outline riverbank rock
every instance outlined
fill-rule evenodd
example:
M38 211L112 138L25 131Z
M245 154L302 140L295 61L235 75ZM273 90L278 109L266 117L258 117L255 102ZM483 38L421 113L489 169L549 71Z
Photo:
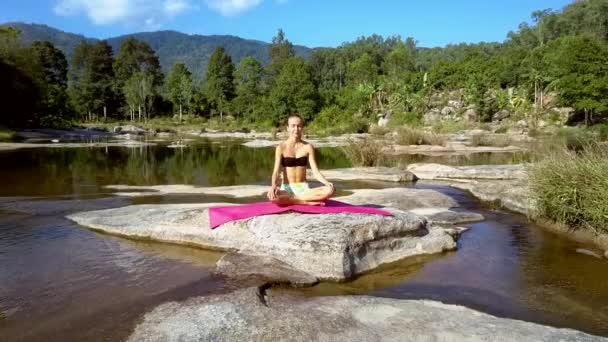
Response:
M352 180L358 181L359 180L375 180L391 182L412 182L416 180L415 175L409 171L394 167L357 167L355 168L347 168L323 170L323 175L327 178L331 180L351 181ZM309 169L309 178L313 177L312 173Z
M271 290L264 293L254 287L227 294L192 298L184 302L171 302L163 304L146 314L142 322L134 330L128 341L170 342L175 341L391 341L562 341L606 341L606 339L569 329L561 329L510 319L496 317L457 305L450 305L428 300L402 300L365 296L339 296L307 297L294 295L284 291Z
M432 225L424 218L414 214L396 209L389 209L395 216L385 216L341 213L313 215L296 213L260 216L249 219L226 223L212 231L209 227L207 207L214 204L138 205L114 209L78 213L66 216L81 225L105 232L134 238L155 240L222 250L237 251L243 254L273 258L298 271L306 273L320 280L344 280L382 265L415 255L438 253L456 248L455 240L439 226Z
M255 185L242 185L230 186L208 187L199 187L191 185L179 184L174 184L170 185L140 186L118 185L109 185L104 187L117 191L116 195L120 196L133 197L156 195L179 194L201 194L212 195L229 196L235 198L244 198L248 197L261 196L267 193L269 186Z
M492 181L475 180L468 182L450 182L449 185L455 188L468 191L474 196L482 201L495 203L497 206L525 215L533 213L534 209L534 204L530 197L529 191L526 180L500 180Z
M426 218L438 224L459 224L483 221L484 217L481 214L463 211L457 211L452 209L460 207L458 203L450 197L437 191L429 189L401 188L389 188L385 189L363 189L351 190L353 194L336 198L339 200L360 205L378 205L395 208L402 210L406 210Z
M449 166L440 164L428 163L415 163L408 166L407 170L411 172L420 179L425 180L450 179L476 179L495 180L518 179L523 179L527 178L525 167L523 164L507 165L486 165L464 166Z

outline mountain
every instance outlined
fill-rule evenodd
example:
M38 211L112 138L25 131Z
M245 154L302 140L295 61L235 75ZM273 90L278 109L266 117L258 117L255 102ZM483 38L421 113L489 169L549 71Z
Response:
M157 31L155 32L145 32L109 38L106 39L116 54L121 42L126 38L130 36L147 43L154 49L159 57L163 70L166 74L176 61L184 61L196 79L202 78L208 61L215 48L222 46L232 58L236 66L244 56L253 56L264 64L270 63L270 58L268 52L268 43L256 40L250 40L228 35L191 35L173 31ZM15 22L0 25L1 26L11 26L20 30L22 40L26 45L37 40L47 40L63 51L69 61L74 48L81 40L94 41L98 39L88 38L82 35L66 32L44 25ZM306 58L312 53L313 49L303 46L294 45L295 54Z

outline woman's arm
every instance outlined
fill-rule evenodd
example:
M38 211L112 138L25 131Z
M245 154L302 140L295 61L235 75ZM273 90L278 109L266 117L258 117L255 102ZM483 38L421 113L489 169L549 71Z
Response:
M282 153L281 144L278 144L275 150L275 160L272 174L271 183L271 187L268 193L268 199L273 200L276 198L278 190L278 178L280 171L281 163L281 157Z
M317 180L325 185L333 187L333 184L326 179L321 173L319 170L316 162L315 153L314 147L310 143L309 146L308 160L311 167L311 170L314 176Z

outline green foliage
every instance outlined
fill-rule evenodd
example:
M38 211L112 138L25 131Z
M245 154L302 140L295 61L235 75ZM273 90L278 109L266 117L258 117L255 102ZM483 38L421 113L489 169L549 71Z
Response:
M555 78L554 85L560 94L560 100L562 104L592 113L602 113L608 111L608 62L608 46L597 38L587 35L580 36L568 36L552 42L546 55L552 77Z
M269 100L272 107L273 115L273 121L278 124L284 120L290 113L297 113L303 117L307 121L312 119L317 107L317 94L309 72L303 59L299 57L294 57L287 60L280 73L277 77L271 90L270 89Z
M223 120L223 114L229 110L230 102L234 96L234 84L233 79L234 75L234 66L230 56L226 54L224 49L220 47L215 50L209 61L203 87L203 92L212 109L220 115L220 120Z
M388 127L396 127L400 126L405 125L412 127L422 127L422 119L420 115L412 112L396 112L398 113L393 113L388 123Z
M293 45L289 40L285 39L284 33L282 29L279 29L276 36L272 38L272 43L268 47L268 51L270 58L271 62L269 66L269 74L272 80L273 79L280 74L285 64L290 59L295 56Z
M235 90L236 96L233 102L233 108L235 112L239 114L244 118L248 120L253 121L263 116L262 107L262 98L264 91L262 83L264 75L264 69L259 61L252 57L246 57L240 62L235 74Z
M115 89L113 66L113 53L111 47L104 41L92 44L87 43L83 41L75 49L72 59L71 67L68 75L69 79L69 87L68 92L72 102L76 110L81 116L90 119L94 116L96 117L103 116L107 111L114 112L117 106Z
M183 62L176 62L168 76L166 84L167 88L168 96L174 106L173 108L174 112L179 108L180 119L182 116L182 107L189 107L193 94L192 75Z
M605 146L590 144L577 153L564 148L545 153L537 162L530 164L529 175L529 180L531 195L536 207L538 216L545 217L564 224L575 229L586 229L599 233L608 233L608 172L608 152Z

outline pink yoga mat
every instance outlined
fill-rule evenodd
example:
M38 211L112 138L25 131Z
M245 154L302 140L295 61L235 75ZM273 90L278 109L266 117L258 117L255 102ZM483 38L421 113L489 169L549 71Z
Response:
M359 206L332 200L327 200L324 206L294 205L286 206L279 206L269 201L263 202L257 202L248 204L219 207L213 207L209 208L209 218L210 228L213 229L220 225L231 221L249 218L256 216L272 214L276 214L289 211L296 211L301 213L318 214L341 213L345 212L352 213L375 214L375 215L392 216L390 212L381 209Z

